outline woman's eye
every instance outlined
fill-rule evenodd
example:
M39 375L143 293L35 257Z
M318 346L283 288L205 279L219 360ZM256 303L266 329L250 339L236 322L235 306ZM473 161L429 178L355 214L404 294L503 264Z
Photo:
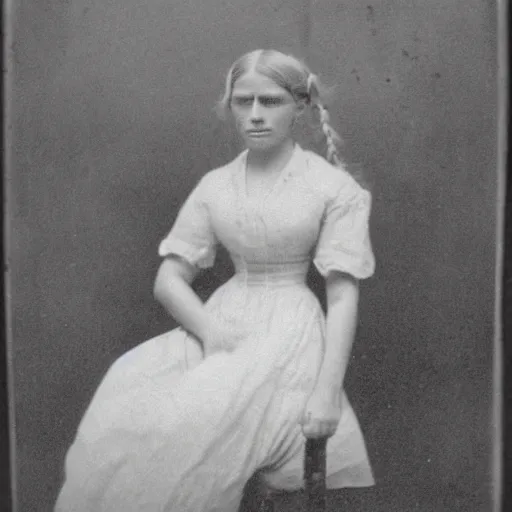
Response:
M235 101L237 105L242 106L248 106L252 104L253 100L252 98L235 98L237 99Z
M267 98L261 98L261 103L266 106L271 106L278 105L281 103L281 99L276 97L269 97Z

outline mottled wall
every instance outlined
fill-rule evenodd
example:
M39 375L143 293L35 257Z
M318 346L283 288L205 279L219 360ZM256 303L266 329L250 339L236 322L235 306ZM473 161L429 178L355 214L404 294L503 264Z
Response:
M16 391L18 512L50 510L61 478L63 456L86 405L105 370L115 357L143 340L174 325L152 299L152 284L158 264L156 245L169 228L180 204L199 176L235 155L239 148L231 131L215 118L212 108L222 89L225 71L237 55L260 46L299 50L300 44L309 44L310 65L339 89L331 112L345 140L347 158L362 165L374 194L372 233L378 264L377 275L363 285L360 331L347 384L364 429L379 486L359 492L351 510L489 511L491 373L494 297L496 90L495 2L478 0L281 1L277 0L108 0L18 0L14 5L13 157L7 179L10 219L9 275L12 285L12 346ZM223 268L202 282L204 292L230 270ZM309 15L299 7L310 4Z

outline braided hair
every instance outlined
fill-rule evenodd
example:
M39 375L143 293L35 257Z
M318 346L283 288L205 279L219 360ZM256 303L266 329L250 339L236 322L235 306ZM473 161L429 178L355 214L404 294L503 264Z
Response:
M330 122L330 115L321 97L319 79L316 74L310 73L308 77L307 84L309 99L309 103L312 109L317 111L320 123L320 126L326 140L327 150L327 159L334 165L338 167L344 167L338 151L337 144L341 142L341 138L331 125Z

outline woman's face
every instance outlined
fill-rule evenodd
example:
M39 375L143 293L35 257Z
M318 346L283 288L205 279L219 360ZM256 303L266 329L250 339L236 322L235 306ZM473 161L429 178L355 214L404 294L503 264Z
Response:
M254 71L251 71L241 76L235 83L232 91L231 110L237 129L249 149L260 150L271 150L283 144L291 138L291 129L296 118L302 109L289 92L270 79Z

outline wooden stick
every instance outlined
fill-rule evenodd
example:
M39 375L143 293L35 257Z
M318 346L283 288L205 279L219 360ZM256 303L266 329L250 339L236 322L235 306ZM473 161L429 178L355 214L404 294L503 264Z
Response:
M306 498L306 512L326 512L326 448L328 437L316 439L307 439L305 450L305 464L304 471Z

